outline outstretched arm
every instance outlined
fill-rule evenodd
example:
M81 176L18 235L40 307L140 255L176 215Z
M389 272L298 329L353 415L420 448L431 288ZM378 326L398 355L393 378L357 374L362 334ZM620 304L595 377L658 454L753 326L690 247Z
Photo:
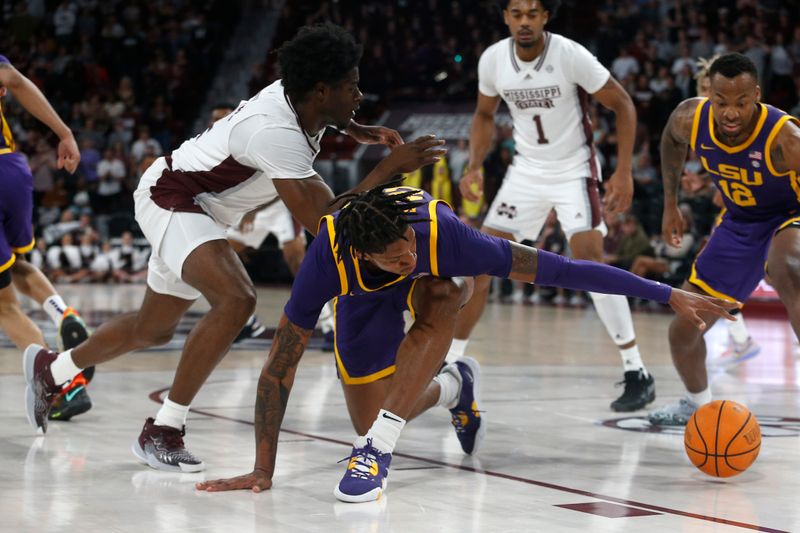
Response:
M293 323L283 314L275 335L270 353L259 378L255 409L256 460L253 472L233 478L207 481L196 484L196 489L212 492L244 489L259 492L271 488L280 429L293 383L297 367L313 330L301 328Z
M295 218L310 232L316 234L318 221L322 216L332 213L341 207L340 202L330 204L335 199L332 191L318 174L306 179L275 179L273 183L280 197ZM360 192L382 184L398 174L412 171L422 166L429 165L437 161L444 155L445 151L441 146L445 143L432 135L419 138L412 142L395 146L387 157L380 161L370 174L355 187L348 192Z
M662 133L660 149L662 175L664 194L664 209L662 223L662 237L665 242L675 247L679 247L684 231L684 225L683 218L678 207L678 193L692 133L692 125L696 109L702 100L698 98L693 98L684 101L673 111Z
M511 242L512 263L509 278L542 285L643 298L669 304L677 314L687 317L701 330L705 329L705 323L700 317L700 312L709 312L719 317L734 320L727 310L737 308L741 304L691 293L656 282L642 278L622 269L589 261L572 260L559 255Z
M482 166L491 146L495 130L495 117L500 101L500 96L487 96L479 91L477 105L471 124L469 144L469 161L466 172L459 183L459 188L463 197L474 202L480 200L483 193L483 177L481 173ZM477 192L473 190L473 185L477 185Z
M80 160L80 154L72 132L60 118L38 87L9 63L4 61L0 61L0 86L7 88L27 111L50 128L59 137L57 168L64 168L71 173L75 172Z

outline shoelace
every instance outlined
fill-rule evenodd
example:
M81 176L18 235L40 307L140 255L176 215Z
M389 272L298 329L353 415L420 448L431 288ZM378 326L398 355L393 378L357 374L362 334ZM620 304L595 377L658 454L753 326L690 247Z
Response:
M383 454L372 447L372 439L368 439L366 445L362 448L356 448L354 454L337 462L340 463L346 461L355 461L353 468L349 470L350 476L362 479L369 479L373 477L370 473L372 462L377 463L377 457Z
M182 438L185 434L185 429L179 430L175 428L164 426L161 432L162 438L163 443L170 448L184 448L184 443Z

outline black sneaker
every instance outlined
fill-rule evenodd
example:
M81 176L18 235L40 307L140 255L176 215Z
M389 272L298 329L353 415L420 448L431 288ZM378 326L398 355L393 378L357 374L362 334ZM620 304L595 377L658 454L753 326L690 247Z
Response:
M91 409L92 403L84 385L79 385L63 392L53 401L49 415L50 420L68 421L71 418L86 412Z
M610 404L611 409L617 412L629 412L641 409L655 400L655 386L652 374L645 375L644 371L640 369L635 371L626 371L624 375L624 380L617 383L617 386L624 384L625 389L622 395Z
M58 329L57 346L60 352L62 352L76 347L88 339L89 335L89 331L84 321L74 308L68 307L64 313L61 324ZM82 371L87 383L91 381L94 375L95 367L91 366Z

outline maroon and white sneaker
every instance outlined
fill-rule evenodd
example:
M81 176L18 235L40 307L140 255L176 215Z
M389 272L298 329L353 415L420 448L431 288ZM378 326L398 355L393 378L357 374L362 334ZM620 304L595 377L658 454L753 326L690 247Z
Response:
M132 451L139 460L155 469L176 472L199 472L204 470L205 466L203 462L193 456L185 447L183 440L185 433L185 425L181 430L168 426L156 425L153 417L147 418L142 431L137 440L132 445Z
M23 366L26 383L25 400L27 417L32 427L42 434L46 433L48 417L52 403L61 388L55 384L50 369L52 363L56 358L58 354L35 344L31 344L26 349L23 356Z

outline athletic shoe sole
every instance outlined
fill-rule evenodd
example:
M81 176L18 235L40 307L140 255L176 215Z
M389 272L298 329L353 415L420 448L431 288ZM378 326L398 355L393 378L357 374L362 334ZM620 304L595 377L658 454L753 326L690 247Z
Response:
M146 453L141 447L137 439L132 443L131 450L135 457L143 464L145 464L156 470L180 473L194 473L203 471L206 467L202 462L197 465L191 465L183 463L179 463L179 466L168 465L160 462L153 456Z
M352 495L341 492L338 485L334 488L334 496L340 501L348 503L361 503L379 500L385 490L388 483L388 479L384 477L381 488L377 487L366 493L358 495Z
M479 410L481 406L480 393L480 387L481 371L479 363L472 357L466 356L458 359L471 369L473 377L473 396L475 403ZM480 445L486 434L487 428L487 422L485 417L485 413L481 412L480 420L481 422L477 433L475 439L472 452L468 455L475 455L479 449Z
M36 344L31 344L25 349L23 357L23 365L24 375L26 382L25 397L26 415L30 424L38 433L43 434L46 432L46 421L44 426L39 426L36 422L35 412L36 400L32 384L34 373L34 365L37 354L44 348Z

